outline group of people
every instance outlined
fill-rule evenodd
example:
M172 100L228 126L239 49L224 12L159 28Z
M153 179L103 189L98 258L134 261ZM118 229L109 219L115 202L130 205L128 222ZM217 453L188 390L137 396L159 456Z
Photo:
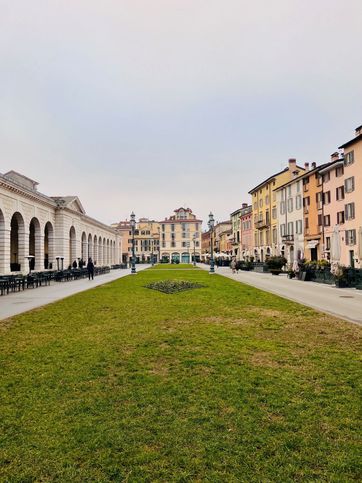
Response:
M75 259L71 267L74 269L80 268L81 269L86 265L89 280L94 279L94 274L95 262L92 261L92 258L89 258L88 261L87 266L83 259L80 259L78 263L77 262Z

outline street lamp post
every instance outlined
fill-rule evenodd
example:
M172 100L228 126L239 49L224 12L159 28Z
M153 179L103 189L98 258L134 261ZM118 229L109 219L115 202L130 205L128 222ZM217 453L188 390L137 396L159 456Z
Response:
M210 232L210 268L209 273L211 274L215 273L214 263L213 246L213 238L214 222L214 218L212 212L211 213L210 211L208 224Z
M196 266L196 243L197 233L195 232L193 236L193 247L194 257L193 264L195 268Z
M136 218L134 212L132 212L130 217L131 219L130 220L132 235L132 250L131 269L131 274L136 274L135 259L135 232Z

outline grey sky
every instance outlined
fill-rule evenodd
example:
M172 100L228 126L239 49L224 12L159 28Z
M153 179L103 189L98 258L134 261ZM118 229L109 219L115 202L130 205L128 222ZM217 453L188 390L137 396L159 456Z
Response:
M217 220L224 219L248 199L247 191L260 181L285 165L289 157L296 157L299 162L325 162L338 145L351 138L355 127L362 123L362 67L361 54L362 32L362 0L238 0L128 0L0 0L0 172L15 169L40 182L39 189L49 195L78 194L88 214L109 223L127 217L133 209L138 216L163 218L185 203L205 220L209 211L213 211Z

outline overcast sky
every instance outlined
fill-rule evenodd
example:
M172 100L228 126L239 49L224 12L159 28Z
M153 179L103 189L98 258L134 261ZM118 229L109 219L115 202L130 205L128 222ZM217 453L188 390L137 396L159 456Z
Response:
M298 162L326 162L337 146L353 137L353 129L362 123L362 0L67 0L0 0L0 173L13 169L39 181L39 191L49 195L78 195L88 214L108 223L125 219L133 209L137 215L161 220L179 206L186 205L205 221L211 209L217 220L225 219L244 202L249 200L248 191L262 180L285 166L289 157L296 157Z

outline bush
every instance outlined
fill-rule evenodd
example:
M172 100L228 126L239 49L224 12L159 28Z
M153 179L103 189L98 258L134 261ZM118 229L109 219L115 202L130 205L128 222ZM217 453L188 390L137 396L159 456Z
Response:
M270 270L280 270L287 264L287 260L285 257L279 256L273 256L266 260L266 264Z

